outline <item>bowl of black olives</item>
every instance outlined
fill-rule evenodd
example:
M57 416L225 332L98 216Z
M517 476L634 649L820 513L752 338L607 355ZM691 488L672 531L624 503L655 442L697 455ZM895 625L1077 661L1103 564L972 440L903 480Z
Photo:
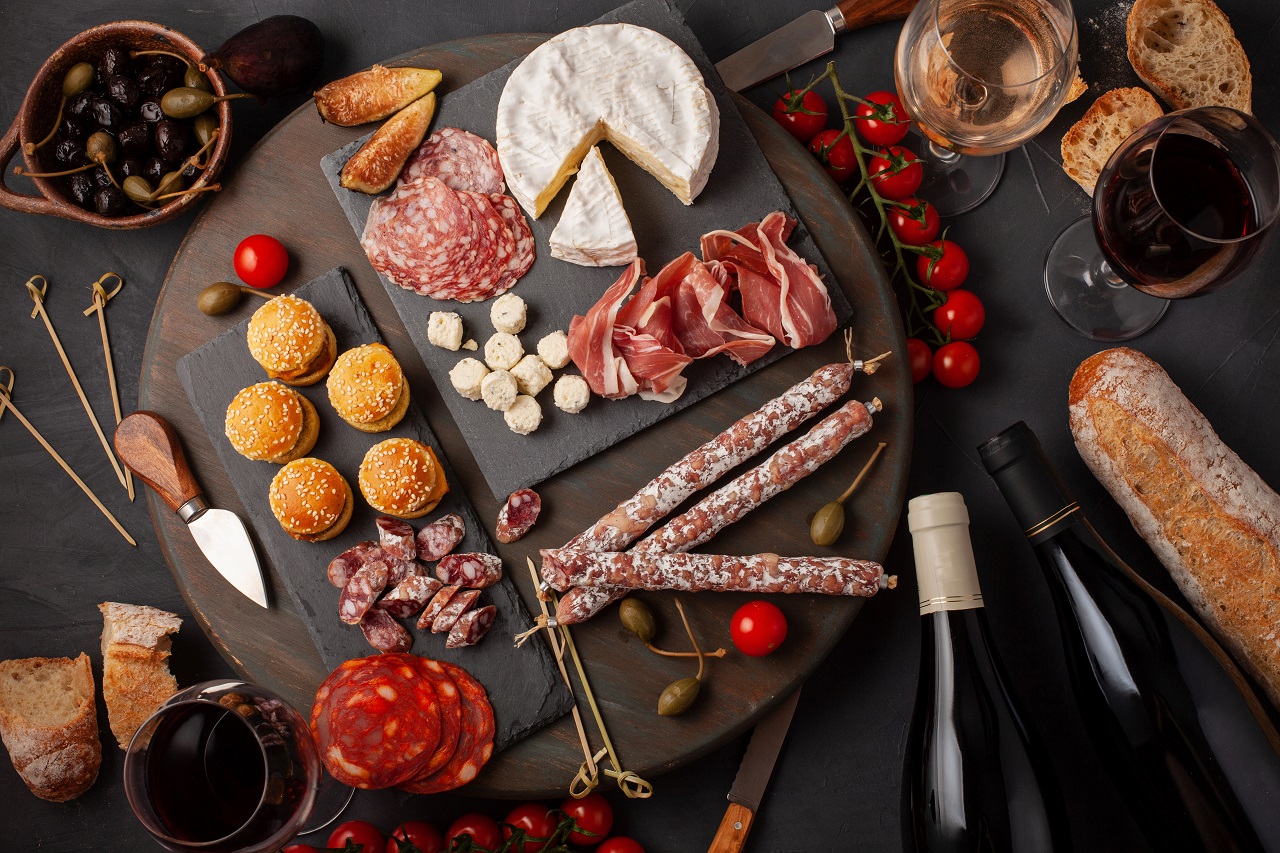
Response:
M17 118L0 143L0 164L5 166L21 150L24 166L12 170L33 180L40 195L18 193L0 181L0 206L24 212L58 216L106 228L131 229L149 226L175 218L217 186L216 180L230 152L231 110L219 72L201 67L202 49L183 34L162 25L141 21L121 21L93 27L66 42L45 61L29 88Z

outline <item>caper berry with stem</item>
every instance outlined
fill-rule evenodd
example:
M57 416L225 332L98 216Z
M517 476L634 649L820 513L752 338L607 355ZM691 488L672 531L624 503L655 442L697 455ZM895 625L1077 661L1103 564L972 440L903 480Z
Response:
M62 94L57 113L49 132L43 139L36 143L27 143L23 146L25 153L32 154L53 139L57 132L61 123L63 111L69 100L84 93L94 80L95 70L92 65L86 62L81 62L72 66L64 76L62 84Z
M634 598L627 598L622 601L619 608L619 616L624 627L646 644L651 643L656 633L656 621L651 610L642 602Z
M213 283L202 290L198 297L197 306L201 312L211 316L221 315L229 312L239 305L244 295L251 294L264 299L271 299L270 295L254 289L228 282L223 281Z
M683 713L693 704L700 692L701 680L697 677L686 677L673 682L664 689L659 698L657 708L659 715L666 716L675 716Z
M155 193L151 184L143 177L139 175L132 175L125 178L122 184L122 188L128 198L135 203L144 207L149 206Z
M838 499L823 506L814 516L810 523L811 541L820 546L830 546L837 541L843 530L845 515L843 504L853 493L887 444L881 441L876 449L850 486Z
M245 93L217 96L203 90L184 86L172 89L164 93L161 99L161 106L166 115L174 118L185 119L192 118L204 112L217 103L230 99L253 97Z
M208 92L213 92L212 85L207 75L199 70L195 65L188 65L187 69L184 74L184 80L183 85L188 88L193 88Z
M217 117L210 113L206 112L196 117L193 123L193 128L196 138L201 146L207 146L214 137L214 133L217 132L220 126Z

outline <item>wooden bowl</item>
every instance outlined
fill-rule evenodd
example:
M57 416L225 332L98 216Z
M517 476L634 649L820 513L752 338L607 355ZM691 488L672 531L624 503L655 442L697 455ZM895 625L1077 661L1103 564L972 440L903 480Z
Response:
M166 26L143 21L117 21L88 29L63 44L42 65L24 97L18 116L0 142L0 169L7 171L9 162L25 142L37 142L46 136L58 114L63 77L72 66L84 60L96 66L104 51L112 46L133 50L167 50L198 62L205 52L186 36ZM116 229L137 229L174 219L208 193L185 194L155 209L116 217L104 217L75 203L64 178L31 178L41 195L36 196L15 192L6 185L0 172L0 206L22 212L57 216L101 227ZM214 183L228 156L231 136L231 111L229 101L217 103L220 132L209 164L189 189L196 189ZM54 162L51 143L33 154L22 154L27 172L58 171L66 167ZM212 69L207 74L215 95L227 94L221 77Z

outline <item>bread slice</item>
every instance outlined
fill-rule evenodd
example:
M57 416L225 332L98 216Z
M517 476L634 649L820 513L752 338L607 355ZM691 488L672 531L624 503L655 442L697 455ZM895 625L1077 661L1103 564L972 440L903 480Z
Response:
M1151 94L1140 88L1122 88L1105 92L1064 135L1061 145L1064 171L1089 194L1093 195L1098 176L1113 152L1134 131L1163 114L1161 107Z
M1089 87L1077 67L1076 73L1069 87L1063 106L1073 102L1088 92Z
M171 641L170 635L178 630L182 621L177 615L151 607L107 602L98 606L105 620L101 641L103 660L103 692L108 711L110 727L121 748L125 749L140 726L161 704L179 689L168 668Z
M101 763L101 746L98 732L94 683L88 655L81 653L75 661L68 658L30 658L0 662L0 735L17 771L32 793L46 800L62 802L75 798L90 788L96 779Z
M1213 105L1232 107L1247 113L1251 112L1252 84L1249 61L1226 16L1211 0L1136 0L1127 19L1126 34L1129 60L1140 78L1176 110Z

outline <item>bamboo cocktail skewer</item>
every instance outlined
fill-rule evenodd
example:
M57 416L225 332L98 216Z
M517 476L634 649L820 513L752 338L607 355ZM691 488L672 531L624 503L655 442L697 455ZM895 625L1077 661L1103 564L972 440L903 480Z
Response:
M108 272L91 285L93 304L82 313L86 316L96 311L100 332L112 399L116 426L123 420L112 354L110 348L105 316L105 308L110 299L119 293L124 283L122 278L114 272ZM126 468L124 472L126 489L131 502L136 498L131 472ZM111 277L115 278L117 283L113 291L107 292L101 283Z

